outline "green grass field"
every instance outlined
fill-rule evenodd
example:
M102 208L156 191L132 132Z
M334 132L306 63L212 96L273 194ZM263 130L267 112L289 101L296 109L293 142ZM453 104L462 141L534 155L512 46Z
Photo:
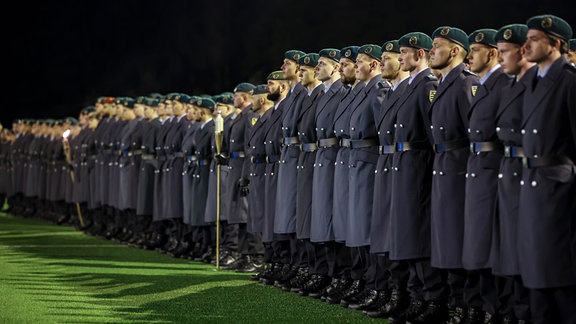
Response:
M386 322L367 318L360 312L283 291L251 281L248 274L240 274L224 270L217 271L213 265L173 258L157 252L142 250L84 234L70 227L54 225L45 221L25 219L0 213L0 323L343 323Z

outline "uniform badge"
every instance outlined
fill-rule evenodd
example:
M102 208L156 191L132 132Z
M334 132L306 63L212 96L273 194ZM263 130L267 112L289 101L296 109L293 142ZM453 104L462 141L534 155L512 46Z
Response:
M475 96L477 91L478 86L472 86L471 88L473 96Z
M310 62L310 57L304 57L304 61L303 59L304 64L309 64Z
M413 46L417 45L417 40L418 40L416 36L412 36L411 38L410 36L409 43L409 44Z
M437 91L435 90L430 90L429 93L429 101L431 102L433 101Z
M352 53L350 49L348 49L345 53L345 57L350 57Z
M441 35L444 36L448 35L449 31L450 33L450 28L446 27L444 27L440 32Z
M328 55L330 56L328 57L335 58L336 54L336 51L332 50L330 51L329 51Z
M372 47L367 47L364 49L364 53L368 54L371 53L372 49Z
M197 105L200 106L202 105L202 99L197 99Z
M300 54L299 53L295 53L293 56L294 60L296 61L300 58Z
M386 51L390 51L392 50L394 45L392 44L394 43L387 43L385 47Z
M257 117L253 117L252 119L251 117L251 125L254 126L255 124L258 120L258 119Z
M503 34L503 38L506 40L510 40L512 38L513 34L512 30L510 29L506 29Z
M480 32L476 34L475 38L475 42L479 43L483 41L481 40L484 40L484 34L481 32Z
M552 23L553 23L551 18L549 17L545 17L541 22L541 26L546 29L552 27Z

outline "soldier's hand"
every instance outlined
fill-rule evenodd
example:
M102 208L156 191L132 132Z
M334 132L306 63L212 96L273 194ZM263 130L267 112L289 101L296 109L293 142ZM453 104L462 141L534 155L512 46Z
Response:
M216 154L215 153L214 158L217 164L222 165L228 165L229 158L222 154Z
M250 190L249 191L249 186L250 180L246 178L240 178L238 181L239 191L240 195L244 197L248 195Z

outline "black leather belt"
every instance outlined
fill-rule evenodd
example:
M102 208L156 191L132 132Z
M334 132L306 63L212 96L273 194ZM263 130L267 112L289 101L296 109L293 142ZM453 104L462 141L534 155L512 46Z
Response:
M300 141L298 137L285 137L281 140L282 142L282 144L289 145L293 145L300 144Z
M256 164L266 163L266 157L258 156L251 156L250 159L251 163Z
M396 152L396 146L394 145L380 145L379 148L379 154L382 155L387 154L391 154Z
M184 158L186 156L185 153L181 152L177 152L172 155L176 158Z
M565 156L548 155L550 156L546 156L535 158L522 157L522 163L524 168L535 168L548 166L563 165L574 165L573 161L569 158Z
M141 160L150 160L154 159L154 155L152 154L142 154L141 158L143 159Z
M505 145L504 148L504 156L507 157L518 157L522 158L525 157L523 148L520 146L511 146Z
M364 148L368 147L377 146L379 142L378 139L371 138L371 139L351 140L350 143L351 145L349 146L353 149L358 148Z
M398 152L402 152L412 150L429 150L431 149L431 145L427 142L396 142L395 144L397 153Z
M317 150L318 148L318 146L316 142L311 142L313 143L302 143L301 146L301 151L306 152L313 152Z
M463 139L459 139L442 143L438 144L434 144L434 151L437 153L442 153L448 151L465 148L469 146L469 140L466 138L461 138Z
M279 156L277 155L270 155L266 156L266 162L270 164L275 163L279 161Z
M347 148L351 147L351 140L348 138L341 138L340 141L340 146L345 147L349 147Z
M474 153L487 152L492 151L499 150L503 147L502 146L499 142L492 141L489 141L485 142L471 142L470 145L470 152Z
M334 147L339 145L339 141L338 138L334 137L330 138L322 139L318 140L318 146L323 148Z
M231 158L244 158L246 156L245 153L246 152L240 151L236 152L231 152L229 156Z

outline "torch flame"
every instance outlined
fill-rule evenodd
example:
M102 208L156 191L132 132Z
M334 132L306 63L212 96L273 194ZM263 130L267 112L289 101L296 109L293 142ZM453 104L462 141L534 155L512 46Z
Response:
M64 139L67 139L70 134L70 129L66 129L68 130L64 131L63 135L62 135Z

